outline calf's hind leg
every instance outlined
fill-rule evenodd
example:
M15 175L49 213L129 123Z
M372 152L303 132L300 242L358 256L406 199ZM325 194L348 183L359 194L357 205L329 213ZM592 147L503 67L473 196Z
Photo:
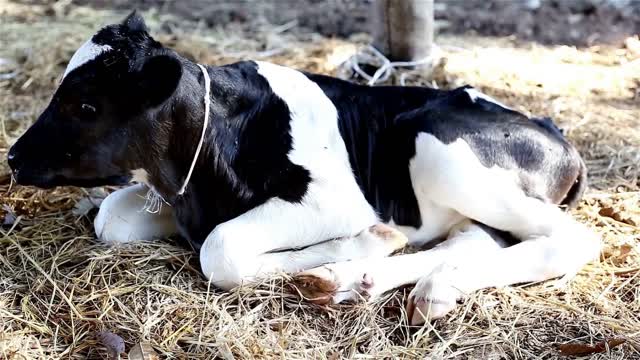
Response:
M483 257L474 257L463 263L436 269L418 282L410 297L409 308L419 310L425 317L414 315L413 322L417 323L429 318L444 316L453 306L448 306L446 311L438 311L434 307L443 304L453 305L457 296L487 287L501 286L525 282L540 281L563 275L574 274L585 264L598 256L600 248L599 237L556 206L526 195L509 171L497 168L486 168L479 161L466 142L460 140L446 145L429 135L421 134L416 143L418 156L412 165L412 173L428 180L427 186L423 187L424 195L442 205L454 209L461 214L493 228L508 232L523 241L508 248L498 249ZM441 175L427 177L434 172Z

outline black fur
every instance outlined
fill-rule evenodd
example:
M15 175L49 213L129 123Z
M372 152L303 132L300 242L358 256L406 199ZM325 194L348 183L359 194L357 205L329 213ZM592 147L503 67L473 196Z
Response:
M309 172L302 167L294 164L286 157L293 147L290 132L290 114L287 105L273 93L265 79L257 73L256 65L252 62L243 62L210 70L213 110L206 142L207 146L199 158L198 164L184 196L176 198L174 205L180 225L197 248L216 225L231 219L275 197L292 202L299 202L306 193L310 178ZM179 173L185 174L194 152L187 152L175 159L173 163L186 165L179 169ZM184 138L194 139L194 133L190 131L177 137L175 147L180 147ZM174 118L185 117L180 111L191 112L190 108L177 108ZM198 86L204 86L203 81Z
M419 227L422 223L416 198L411 185L408 163L415 154L415 145L411 139L397 134L395 130L397 115L423 106L428 102L446 95L446 92L428 88L402 87L365 87L322 75L306 74L310 79L317 83L338 109L339 119L338 125L347 149L355 177L367 200L378 212L382 220L386 222L392 219L398 224Z

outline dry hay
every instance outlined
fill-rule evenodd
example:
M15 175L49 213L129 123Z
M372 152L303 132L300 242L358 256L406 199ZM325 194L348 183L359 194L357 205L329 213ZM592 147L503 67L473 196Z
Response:
M556 344L575 342L593 344L616 337L627 342L591 358L640 359L640 229L640 166L639 52L634 52L632 39L627 49L547 47L500 38L439 37L446 59L445 71L428 78L420 72L406 72L403 78L408 84L428 84L449 87L468 82L524 112L554 117L585 156L590 168L592 187L574 215L602 233L606 245L600 261L587 266L575 279L484 290L472 295L447 318L421 327L409 327L402 307L407 289L396 290L376 303L322 307L306 304L288 292L282 277L226 293L211 289L200 273L196 256L169 240L115 248L99 245L92 235L91 216L74 215L72 210L77 201L89 195L85 190L62 188L46 191L10 186L7 176L1 177L0 196L3 216L10 224L1 228L0 253L0 358L106 358L106 349L98 343L96 332L109 331L123 337L128 347L147 340L163 358L300 358L337 359L342 357L464 359L546 359L560 357ZM100 25L117 19L122 15L79 8L67 12L0 2L0 58L15 62L3 65L2 75L16 69L16 74L0 81L0 155L4 158L8 147L44 107L71 53ZM260 33L244 33L242 29L205 29L191 22L180 25L170 17L147 14L154 31L161 40L196 60L215 64L257 57L313 71L335 73L337 62L367 40L366 36L353 37L350 41L329 40L312 34L295 34L286 27L266 27ZM6 173L4 160L0 171Z

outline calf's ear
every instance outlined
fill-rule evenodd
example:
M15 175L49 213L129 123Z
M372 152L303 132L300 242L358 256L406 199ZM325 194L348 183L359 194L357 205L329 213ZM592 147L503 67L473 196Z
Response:
M128 31L133 32L148 32L148 29L142 16L138 12L137 10L133 10L123 21L122 24Z
M145 62L139 74L139 96L141 96L144 103L149 106L157 106L163 103L173 94L177 87L182 75L182 66L180 62L177 58L166 55L159 55L148 58Z

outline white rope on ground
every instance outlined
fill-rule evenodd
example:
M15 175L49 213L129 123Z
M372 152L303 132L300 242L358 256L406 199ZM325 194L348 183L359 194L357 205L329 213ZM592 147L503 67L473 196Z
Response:
M364 50L350 58L350 64L352 69L366 80L367 80L369 86L372 86L380 82L386 81L396 70L396 68L417 67L423 65L432 64L439 57L440 49L434 44L432 47L431 54L423 59L412 61L404 61L392 62L372 45L368 45ZM378 67L375 73L371 76L361 69L359 63L363 63Z

